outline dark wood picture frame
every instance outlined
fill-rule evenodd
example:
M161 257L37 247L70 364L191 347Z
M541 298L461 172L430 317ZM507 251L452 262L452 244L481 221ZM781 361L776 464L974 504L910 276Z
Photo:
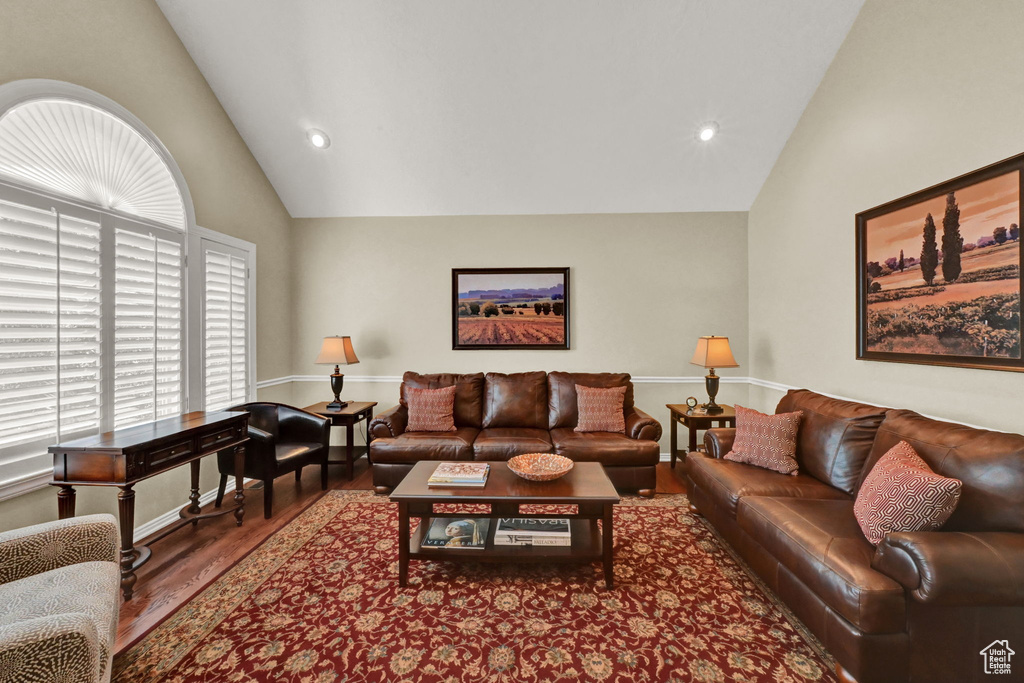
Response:
M1018 236L1024 221L1024 153L856 214L857 359L863 360L921 364L1024 372L1024 332L1020 324L1020 304L1024 297L1021 275L1024 270L1024 252ZM917 252L910 254L919 271L916 276L920 283L911 283L901 268L898 276L908 284L892 289L890 301L908 300L919 308L910 311L901 305L888 308L896 311L888 321L875 312L875 329L870 329L869 304L885 301L883 296L871 301L872 295L887 291L881 281L898 273L877 261L870 260L868 242L869 222L887 217L894 225L922 205L921 211L940 200L947 202L950 193L954 193L959 226L963 225L964 199L955 197L958 192L966 193L988 181L995 181L992 185L1016 190L1016 212L1012 211L1012 204L988 202L990 206L1009 207L1004 211L1014 218L1007 223L1017 228L1001 235L1006 241L971 247L972 257L961 247L961 260L977 260L974 269L963 271L959 276L974 275L967 282L944 281L943 254L944 211L932 216L935 227L934 243L937 249L929 259L928 272L934 271L931 285L927 285L919 256L923 255L926 216L921 214L922 230ZM884 324L895 330L895 322L910 322L910 329L921 329L928 320L932 346L954 347L958 342L963 347L982 345L982 355L970 354L911 352L904 350L878 350L884 339L893 347L896 340L908 338L894 335L882 336L878 329ZM1000 314L993 317L996 327L991 326L989 320L966 322L973 313L966 310L969 304L976 310L989 310L993 296L981 293L978 287L972 288L978 297L968 301L956 301L952 293L937 296L948 288L974 284L1002 282L1014 280L1016 286L992 288L1007 290L994 295L1008 301L1010 309L1000 308ZM1000 258L986 261L982 249L1006 248ZM1012 310L1014 293L1016 297L1016 328L1007 324L1006 310ZM994 348L1007 355L988 355L990 337ZM922 294L900 295L900 289L915 289ZM1017 172L1016 184L1011 177L995 180ZM925 336L917 332L912 338L915 342ZM941 310L935 306L943 306L943 319L936 318ZM1012 255L1011 242L1017 246L1016 256ZM957 330L962 330L962 341L957 342ZM872 271L880 281L873 285ZM872 230L887 229L876 223ZM950 317L951 313L962 314L959 319ZM899 218L890 215L906 210ZM977 243L987 242L988 238L980 238ZM1011 275L1001 277L1000 270ZM904 257L900 251L900 266Z
M452 350L493 350L497 349L532 350L568 350L570 346L570 268L452 268ZM531 307L521 308L526 301L511 299L509 305L500 308L494 322L501 326L503 320L514 323L518 317L539 318L548 327L556 320L561 319L561 341L555 343L540 341L533 343L519 341L499 342L490 341L480 342L467 339L460 340L460 319L475 325L485 324L484 310L474 314L460 314L460 306L468 306L465 300L460 300L459 293L460 277L465 275L502 276L541 275L557 275L561 277L562 292L561 315L556 315L553 309L537 315ZM525 329L525 334L520 336L533 336ZM507 314L503 309L510 309L514 312ZM518 321L527 324L528 320Z

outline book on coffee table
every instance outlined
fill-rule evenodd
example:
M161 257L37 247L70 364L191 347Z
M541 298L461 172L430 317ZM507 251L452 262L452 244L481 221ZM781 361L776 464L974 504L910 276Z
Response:
M453 548L484 549L486 542L491 520L487 518L432 518L430 522L430 526L421 543L421 548Z
M524 545L571 546L571 530L568 518L555 519L533 518L500 518L498 522L495 533L494 540L495 545Z
M437 465L433 473L427 480L427 486L474 486L481 487L485 485L490 468L489 463L468 462L464 463L450 462L442 462Z

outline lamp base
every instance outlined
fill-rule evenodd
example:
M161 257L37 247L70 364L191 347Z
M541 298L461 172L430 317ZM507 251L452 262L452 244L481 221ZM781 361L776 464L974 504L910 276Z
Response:
M724 412L724 408L716 404L704 404L702 407L705 413L709 415L720 414Z
M326 404L326 410L340 410L348 405L349 402L345 401L333 401Z

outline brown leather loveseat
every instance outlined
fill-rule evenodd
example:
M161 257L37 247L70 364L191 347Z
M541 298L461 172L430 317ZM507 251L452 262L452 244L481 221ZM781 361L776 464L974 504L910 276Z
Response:
M721 459L731 448L735 429L710 429L704 438L708 454L689 453L686 465L690 501L837 659L839 678L869 683L896 681L928 682L989 680L980 651L998 639L1020 648L1024 641L1024 436L981 430L930 419L908 410L891 410L830 398L804 390L790 391L778 405L777 412L803 412L797 443L798 476L791 476ZM854 517L853 504L858 489L875 462L899 441L907 441L935 472L964 482L959 505L940 531L888 534L876 549L866 540ZM1013 674L1024 674L1024 659L1012 662Z
M633 406L633 389L629 373L574 373L537 371L520 373L428 374L404 373L399 405L375 417L371 423L370 457L373 463L373 483L378 493L389 493L420 460L451 461L506 461L514 455L537 452L558 453L579 462L601 462L616 488L652 496L655 488L655 468L660 456L659 440L663 431L659 422ZM624 400L625 434L599 432L577 433L577 385L593 387L628 386ZM436 389L456 385L454 412L456 432L407 432L406 388Z

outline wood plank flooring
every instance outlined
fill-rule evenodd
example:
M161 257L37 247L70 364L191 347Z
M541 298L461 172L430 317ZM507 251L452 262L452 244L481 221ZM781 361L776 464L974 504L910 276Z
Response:
M274 489L274 515L269 521L262 518L263 490L246 487L246 518L242 527L235 527L233 516L227 515L202 521L196 527L186 527L153 546L153 558L139 570L133 599L122 605L115 652L122 652L321 496L318 467L307 467L298 483L290 474L276 479ZM329 487L335 489L372 489L371 474L366 458L356 461L353 481L345 480L344 466L330 466ZM673 471L667 462L657 465L657 493L685 493L681 462ZM183 493L183 504L187 503L187 492Z

